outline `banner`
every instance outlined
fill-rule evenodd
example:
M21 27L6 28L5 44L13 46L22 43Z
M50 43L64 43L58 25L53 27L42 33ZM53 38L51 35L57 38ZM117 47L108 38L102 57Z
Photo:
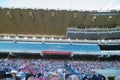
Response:
M42 51L43 56L45 54L46 54L59 55L71 55L72 53L73 52L68 52L56 51Z

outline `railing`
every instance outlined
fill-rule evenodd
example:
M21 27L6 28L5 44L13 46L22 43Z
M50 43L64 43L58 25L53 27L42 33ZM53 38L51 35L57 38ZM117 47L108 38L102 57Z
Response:
M120 32L120 27L112 28L88 28L84 29L76 28L70 27L72 28L67 28L67 32L75 32L73 33L78 32Z
M92 13L89 15L98 16L119 16L119 13Z

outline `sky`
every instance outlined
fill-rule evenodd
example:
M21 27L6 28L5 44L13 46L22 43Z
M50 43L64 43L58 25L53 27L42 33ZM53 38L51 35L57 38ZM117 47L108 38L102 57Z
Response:
M5 7L9 8L13 8L11 7L16 8L31 8L35 9L33 8L42 9L47 9L45 8L52 9L59 9L64 10L62 9L66 10L70 10L68 9L75 10L111 10L113 9L120 10L120 0L0 0L0 7L7 8Z

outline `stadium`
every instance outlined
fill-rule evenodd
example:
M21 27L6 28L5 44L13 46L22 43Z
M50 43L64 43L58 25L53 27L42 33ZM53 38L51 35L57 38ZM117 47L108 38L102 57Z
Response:
M106 11L92 10L82 11L84 10L74 10L68 9L70 10L50 9L36 9L38 8L33 9L29 8L2 8L1 6L0 11L0 79L11 80L120 80L120 10L110 10ZM12 79L15 75L17 79Z

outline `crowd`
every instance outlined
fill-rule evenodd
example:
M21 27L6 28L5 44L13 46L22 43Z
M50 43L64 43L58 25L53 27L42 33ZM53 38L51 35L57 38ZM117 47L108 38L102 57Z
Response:
M71 61L73 62L70 61L68 65L69 65L69 67L73 72L79 76L80 79L81 77L81 79L85 76L90 78L91 77L91 73L92 71L95 72L93 71L98 70L105 69L103 70L107 69L111 69L114 70L112 69L116 70L120 70L120 62L116 61L102 61L104 62L98 61L78 61L80 62L76 61ZM98 75L97 73L96 75Z
M0 63L0 69L1 71L5 71L7 76L9 73L12 79L14 75L20 77L15 80L89 80L93 74L97 74L92 70L101 69L120 69L120 62L116 61L108 61L110 62L104 61L103 62L97 61L71 61L55 60L44 60L38 59L34 60L22 59L12 59L8 60L1 60ZM13 78L12 80L14 80Z
M72 70L73 70L77 73L82 74L83 73L85 75L89 74L91 70L104 69L120 69L120 62L116 61L112 62L108 61L100 62L98 61L94 62L96 61L91 62L93 61L88 61L84 62L86 61L82 62L84 61L78 61L80 62L76 61L72 62L74 61L70 62L68 63L70 64L68 64Z

